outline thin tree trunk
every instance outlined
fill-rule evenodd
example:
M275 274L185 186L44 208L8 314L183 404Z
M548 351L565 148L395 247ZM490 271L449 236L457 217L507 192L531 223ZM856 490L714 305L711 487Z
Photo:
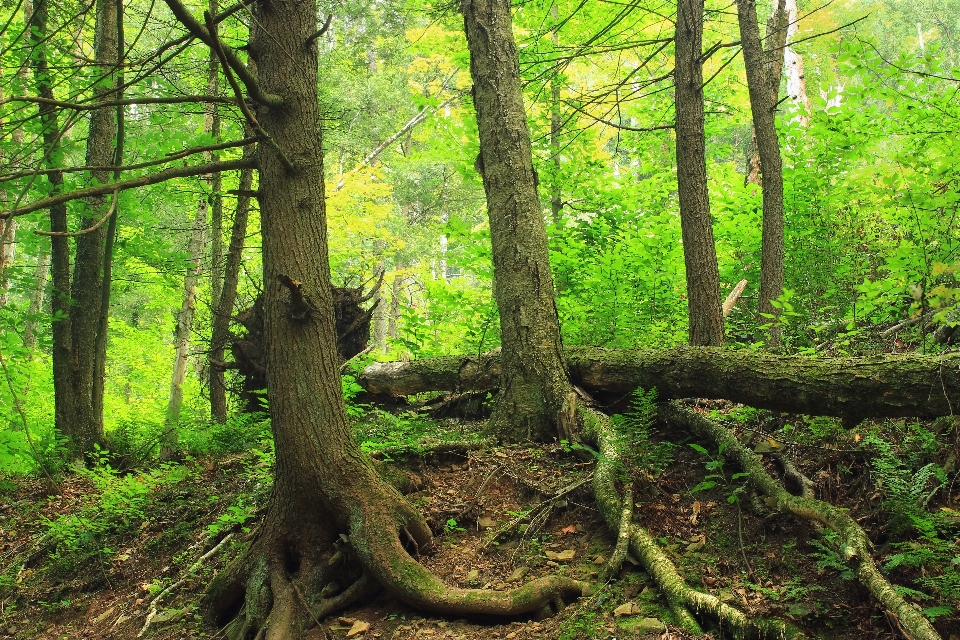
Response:
M102 436L102 427L106 378L106 359L110 304L112 285L112 272L116 230L119 217L119 203L115 202L107 227L104 247L100 310L95 342L92 394L92 403L94 414L100 420ZM124 75L121 66L124 60L123 7L122 0L116 0L115 9L115 22L117 34L117 55L118 65L113 79L117 88L113 95L114 99L121 100L123 96ZM125 134L124 106L118 105L115 112L116 136L114 149L112 181L120 181L123 162Z
M51 241L51 266L53 285L52 312L53 364L55 427L60 433L71 437L78 432L77 417L74 412L75 401L74 372L72 361L72 325L73 321L70 294L71 269L69 239L63 236L52 236ZM55 99L47 58L46 44L49 0L37 0L30 23L31 62L36 83L38 96L50 100ZM56 158L60 155L60 134L56 106L42 103L39 108L45 157L48 170L57 168ZM67 210L65 204L59 204L49 208L50 230L56 232L67 232ZM63 190L63 172L53 171L46 175L53 195Z
M806 88L804 66L802 57L792 46L784 46L784 68L787 79L787 93L798 108L797 117L801 125L805 127L809 123L810 106ZM798 29L798 10L796 0L785 0L786 24L785 42L792 41Z
M97 335L100 322L104 283L101 270L104 263L104 249L109 228L102 228L78 237L71 290L72 302L72 379L74 398L74 433L64 434L70 437L77 452L82 454L93 450L93 445L103 441L102 407L94 406L94 385L99 373L96 369ZM95 57L94 74L102 80L93 88L96 100L114 100L116 93L115 85L118 56L117 0L97 0L94 52ZM91 113L87 142L86 165L106 167L114 163L117 126L115 112L109 109L98 109ZM108 196L96 196L88 199L88 208L81 217L81 228L92 227L110 205ZM91 184L107 184L110 180L110 170L97 170L90 173Z
M222 172L215 172L210 177L209 185L211 194L210 209L211 250L210 269L211 308L216 309L221 298L224 276L223 253L223 209L222 186ZM215 103L209 103L206 108L204 128L209 120L209 130L213 140L219 143L221 134L221 120L219 106ZM211 51L208 72L207 95L219 95L219 64L215 55ZM218 13L218 0L209 0L209 11L213 16ZM219 153L209 154L208 161L218 162L220 158Z
M775 123L775 107L782 65L782 46L775 49L781 52L769 65L765 64L757 18L755 0L737 0L742 49L748 84L756 140L760 159L762 198L763 202L761 276L759 296L759 311L770 325L768 332L768 347L775 351L781 344L781 332L779 324L780 310L772 304L783 292L784 270L784 211L782 162ZM781 4L771 20L773 27L773 39L779 43L785 37L783 0L779 0Z
M389 317L389 311L386 296L386 292L385 287L381 286L377 290L374 314L373 319L373 343L375 348L381 353L387 353L387 340ZM376 272L376 276L382 280L385 269L385 265L381 262L378 266Z
M250 204L249 192L252 186L253 171L249 169L241 170L238 188L239 192L224 272L224 279L221 294L214 312L211 342L210 365L210 382L211 416L216 422L223 423L227 420L227 406L223 364L226 345L230 338L230 324L236 299ZM252 145L244 148L244 157L252 157L255 149Z
M562 194L560 180L560 150L559 137L561 130L560 95L560 83L557 72L551 79L550 85L551 95L551 114L549 142L552 156L553 174L550 184L551 192L551 208L552 220L555 224L559 223L562 209ZM552 34L552 42L555 51L559 50L559 14L556 0L551 7L551 16L554 26Z
M676 147L678 190L687 284L689 339L691 345L721 346L724 340L724 332L721 305L719 275L710 210L706 168L702 64L702 39L704 0L679 0L675 41L675 72Z
M494 267L494 293L500 316L503 362L500 394L490 423L493 429L515 441L524 439L545 440L557 435L558 416L570 389L562 356L562 346L544 219L537 189L519 74L518 55L512 31L512 18L510 0L463 0L463 10L466 33L471 56L471 72L481 151L478 161L486 193Z
M42 310L46 285L50 268L50 252L41 251L34 273L35 285L30 296L27 317L24 325L23 340L23 346L27 349L32 349L36 347L37 341L38 317Z
M8 303L10 282L9 279L9 269L14 263L16 252L16 233L18 224L15 218L8 218L0 228L0 308L5 307Z
M203 195L199 201L188 243L188 262L184 282L184 294L174 334L175 357L160 453L162 459L173 459L176 455L179 425L183 396L183 385L186 379L187 367L190 354L190 342L195 314L196 289L203 255L206 226L212 198ZM216 54L211 50L208 59L208 70L207 95L216 95L218 84L218 62ZM220 133L214 130L215 125L219 130L219 119L215 105L208 105L205 111L203 131L215 137ZM222 248L216 249L222 242L222 211L214 211L213 218L218 227L212 242L214 248L212 261L217 265L221 259ZM219 274L213 276L212 291L220 292ZM208 8L211 15L216 14L216 0L212 0ZM212 156L208 153L205 159L211 162ZM209 176L211 187L215 176ZM219 172L215 179L220 182Z
M767 22L762 57L762 63L767 84L771 93L771 104L777 105L779 97L779 89L784 62L786 37L788 37L788 15L785 8L785 0L775 0L770 17ZM757 141L757 132L754 126L749 147L746 156L747 161L745 175L745 185L754 184L761 185L761 162L759 149Z
M390 311L387 328L387 336L390 338L397 338L398 323L400 316L400 306L401 290L404 279L404 277L399 274L402 269L402 265L397 265L391 287Z

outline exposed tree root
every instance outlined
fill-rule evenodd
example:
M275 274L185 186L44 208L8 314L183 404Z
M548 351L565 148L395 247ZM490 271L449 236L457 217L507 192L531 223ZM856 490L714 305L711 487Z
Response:
M383 482L370 466L362 465L349 480L349 490L330 500L330 505L307 499L295 512L283 508L282 503L271 503L257 538L239 559L213 580L207 594L207 604L214 620L223 626L233 618L231 640L247 640L262 632L265 640L298 639L324 617L342 609L381 587L408 605L431 612L461 616L477 615L514 616L538 611L580 597L589 587L572 579L557 576L545 577L508 591L455 588L445 584L410 555L431 548L432 534L421 514L408 504L396 490Z
M371 457L378 458L386 458L403 455L415 455L423 457L433 454L452 453L462 453L485 448L493 445L497 442L493 437L472 441L434 441L426 440L413 445L398 445L386 447L370 453Z
M902 598L880 572L872 558L870 551L871 544L863 529L844 511L828 503L811 498L792 495L766 471L760 458L741 444L731 431L709 419L676 403L662 405L660 413L663 418L688 429L697 436L711 442L717 447L723 446L723 455L735 462L747 473L752 484L768 498L768 503L778 511L791 513L799 517L821 523L839 534L841 541L840 550L846 561L854 570L859 580L885 609L897 617L911 640L942 640L928 620Z
M601 579L604 583L618 572L627 555L633 522L633 486L628 486L624 492L623 505L615 548L608 562L601 575Z
M695 590L685 583L672 562L660 549L654 538L642 527L636 524L631 527L630 549L653 578L664 595L679 625L692 634L703 635L702 630L691 612L707 614L715 618L737 638L766 637L784 637L786 627L782 622L750 619L742 612L722 602L715 596ZM622 468L621 457L623 446L606 416L591 409L583 408L581 412L584 419L584 439L598 444L599 452L594 479L594 494L600 510L611 529L616 529L620 522L622 499L614 485Z

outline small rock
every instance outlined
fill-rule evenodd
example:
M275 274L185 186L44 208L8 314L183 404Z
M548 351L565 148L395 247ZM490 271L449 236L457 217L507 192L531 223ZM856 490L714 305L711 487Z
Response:
M640 607L636 604L632 602L628 602L619 606L614 609L614 613L615 617L619 617L633 615L641 613Z
M600 565L605 564L606 560L603 555L599 555L594 558L593 563L593 564L598 565Z
M545 564L550 567L555 568L559 567L560 566L558 563L551 560L548 560Z
M370 623L368 622L356 620L348 632L346 637L350 638L364 633L370 629Z
M338 617L338 622L345 625L353 625L356 621L356 619L348 617Z
M634 628L641 633L661 632L667 630L664 624L660 619L647 617L641 620Z
M473 582L479 580L479 571L475 569L467 573L466 578L468 582Z
M497 522L492 518L488 516L481 516L478 520L479 527L484 528L492 527L496 526Z
M545 551L545 554L548 559L562 562L572 560L575 556L575 551L572 549L567 549L560 552Z
M508 579L509 582L514 582L522 580L526 576L529 571L529 567L522 566L515 569L512 573Z
M516 632L512 632L508 634L507 633L506 638L509 640L511 640L517 637L517 636Z

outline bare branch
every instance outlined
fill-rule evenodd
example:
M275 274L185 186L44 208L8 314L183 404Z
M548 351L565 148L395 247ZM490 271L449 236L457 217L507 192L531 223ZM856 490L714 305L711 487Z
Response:
M266 106L275 107L283 106L283 97L264 93L260 90L257 82L244 63L235 55L231 49L220 47L219 39L208 28L201 24L179 0L164 0L176 17L193 35L212 48L221 48L218 57L224 58L225 62L224 67L232 69L243 84L251 98L257 102Z
M258 142L258 137L250 137L237 141L232 141L211 145L187 148L181 151L168 153L164 158L126 166L119 167L119 171L129 171L147 168L164 164L196 154L203 153L244 146ZM0 175L0 183L37 175L45 175L56 172L71 173L90 171L104 171L117 169L117 167L109 166L80 166L76 167L60 168L43 170L29 171L12 174Z
M4 219L24 215L32 212L49 208L55 205L79 199L110 193L115 190L120 191L156 184L172 179L197 176L218 171L225 171L248 168L256 168L256 162L252 159L237 159L228 161L214 162L198 165L169 168L159 172L117 182L104 184L52 196L18 208L0 213L0 219Z
M92 226L82 230L74 232L65 232L34 230L34 234L45 236L68 237L76 237L90 233L100 228L113 214L117 207L119 192L115 190L113 193L113 198L110 206L104 216Z
M325 22L321 28L316 32L309 37L305 42L305 46L310 46L314 41L323 36L326 31L328 30L332 20L333 15L329 14Z
M288 171L294 171L294 166L270 135L263 129L244 101L240 87L230 71L225 51L220 40L216 35L210 12L204 11L204 17L209 33L213 34L211 40L211 48L220 62L226 77L236 97L237 103L248 123L258 137L274 150Z
M88 111L111 107L139 104L168 104L191 103L215 103L236 104L235 99L224 97L196 95L178 97L140 98L133 98L122 100L86 104L62 101L33 96L14 96L0 101L0 106L8 103L21 102L45 104L78 111Z

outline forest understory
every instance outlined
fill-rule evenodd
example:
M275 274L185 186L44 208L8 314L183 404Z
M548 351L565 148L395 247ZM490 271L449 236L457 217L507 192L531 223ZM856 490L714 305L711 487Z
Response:
M318 622L308 638L544 638L568 640L594 638L687 638L654 580L631 554L608 576L617 536L607 527L590 490L597 462L568 444L495 447L480 438L483 423L430 417L423 407L369 408L355 420L356 436L366 450L409 474L408 500L422 511L438 539L435 551L419 561L452 586L504 590L554 573L592 584L592 594L568 605L557 616L522 616L514 620L445 618L416 611L382 591ZM198 604L211 576L224 569L256 530L269 493L272 458L264 432L251 425L246 434L261 445L251 452L203 457L144 473L112 471L105 465L65 476L61 493L53 496L37 478L5 480L2 487L2 633L16 638L127 638L232 637L237 628L216 629L203 620ZM784 620L788 638L903 638L901 626L857 581L830 531L788 514L775 512L749 488L736 465L724 460L717 447L681 427L653 419L655 407L641 396L635 407L613 420L634 433L618 483L633 486L634 521L651 534L688 584L754 617ZM774 413L719 401L689 401L683 407L728 426L742 443L760 455L771 476L809 477L816 497L847 511L873 542L873 557L891 582L906 588L907 600L918 609L955 605L956 564L950 562L960 538L939 550L920 544L918 517L960 533L959 488L937 482L938 472L949 473L957 460L955 419L876 421L845 431L838 419ZM960 636L960 620L952 613L934 617L936 629L944 639ZM717 640L730 636L706 615L704 631ZM939 585L945 597L937 602L917 587ZM251 443L225 442L227 450Z

